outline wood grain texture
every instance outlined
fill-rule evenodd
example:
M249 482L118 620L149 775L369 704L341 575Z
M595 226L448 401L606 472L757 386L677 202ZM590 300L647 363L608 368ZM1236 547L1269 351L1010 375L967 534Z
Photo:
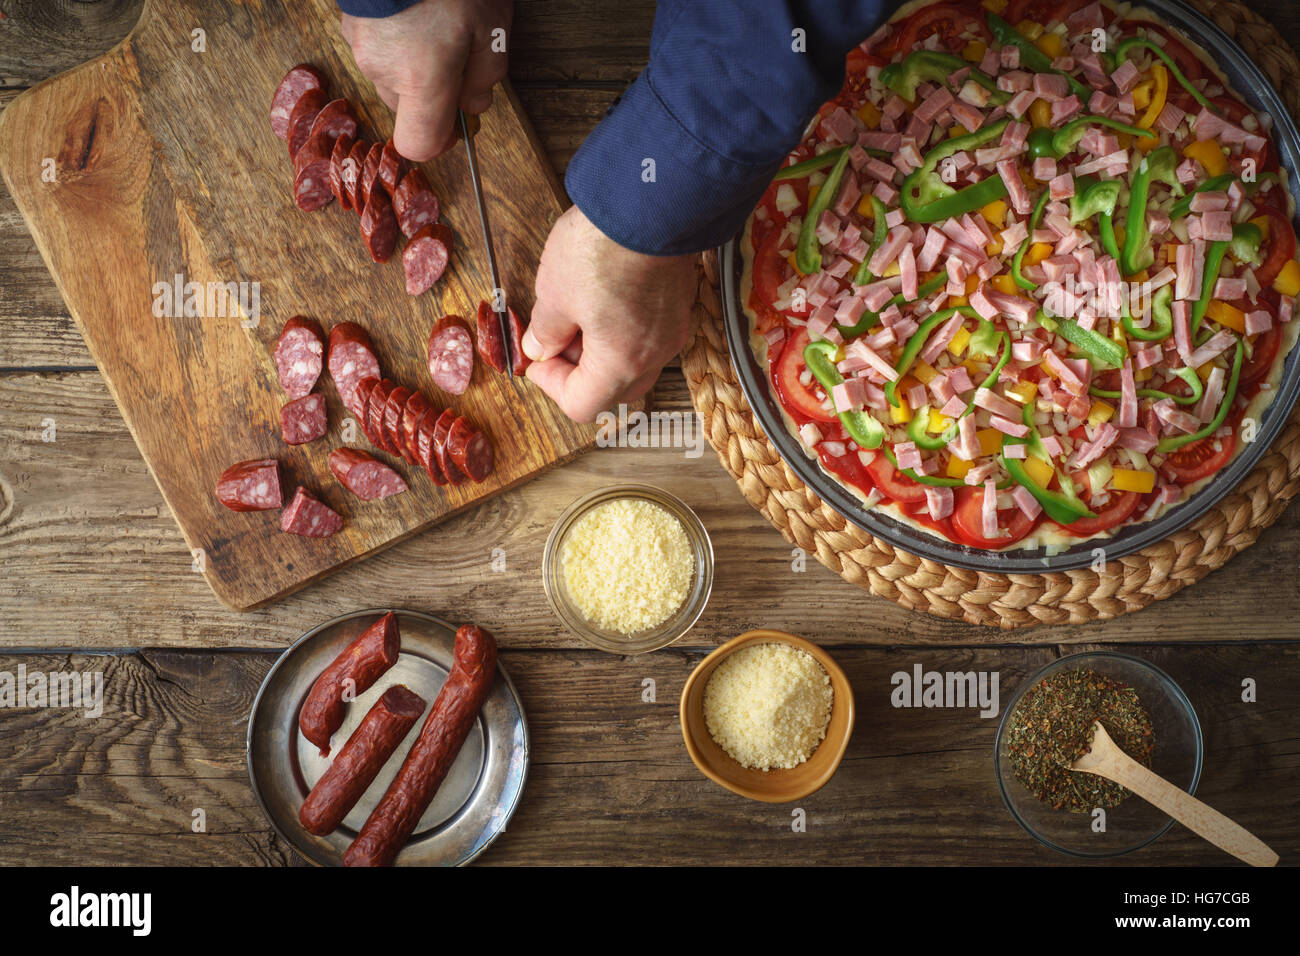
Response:
M1001 803L991 761L997 722L967 710L895 710L890 704L890 674L920 664L926 669L998 671L1003 702L1028 673L1059 656L1056 648L1021 650L1011 659L1000 649L873 649L833 648L854 689L858 720L845 760L828 786L797 804L768 806L745 800L711 783L689 762L678 727L676 698L700 654L668 649L631 662L595 652L505 652L501 658L522 696L530 727L531 764L522 804L504 836L480 859L484 865L529 864L1057 865L1075 862L1040 846L1019 828ZM260 680L275 658L270 654L149 651L130 655L0 657L0 670L104 671L104 715L94 721L64 709L9 712L0 745L0 809L23 826L0 828L0 858L9 864L99 864L293 865L302 863L264 821L249 786L244 761L245 720ZM1205 729L1205 770L1197 796L1255 832L1291 864L1300 852L1300 818L1277 811L1297 800L1297 730L1300 725L1300 649L1216 646L1135 649L1131 652L1164 668L1187 692ZM1231 865L1233 861L1177 825L1154 846L1116 861L1120 865ZM1246 676L1258 680L1259 703L1240 703L1240 682ZM807 833L790 831L795 806L807 813ZM206 813L207 833L190 832L195 808ZM642 703L643 680L654 679L656 702Z
M589 447L593 430L570 422L535 386L479 367L469 393L454 398L429 387L424 348L429 330L441 314L471 315L491 288L465 155L455 150L426 168L459 244L437 293L413 299L405 294L400 260L375 267L362 248L355 219L333 205L312 216L294 207L287 154L266 120L270 95L287 67L307 58L321 66L381 140L391 133L391 116L356 72L327 0L260 11L177 2L152 3L124 44L101 59L29 91L6 109L0 129L0 156L7 182L191 549L203 552L208 580L222 601L240 610L274 598L509 488ZM330 402L335 427L328 441L287 449L278 436L278 408L284 401L269 356L283 321L298 311L320 318L327 327L346 317L370 329L386 376L429 392L436 405L456 408L485 429L497 448L497 467L487 482L440 489L410 468L408 493L379 505L360 503L332 480L324 460L340 443L342 404ZM478 142L503 284L521 315L531 311L534 268L550 226L562 209L563 195L507 87L484 118ZM230 515L211 494L217 476L236 460L278 457L287 472L287 493L301 483L348 519L344 531L326 540L281 535L274 514ZM159 282L179 285L237 282L260 287L257 300L240 302L258 320L246 335L234 307L209 299L205 314L158 314ZM207 31L205 50L195 52L187 41L197 24ZM41 169L52 157L57 176L48 182Z

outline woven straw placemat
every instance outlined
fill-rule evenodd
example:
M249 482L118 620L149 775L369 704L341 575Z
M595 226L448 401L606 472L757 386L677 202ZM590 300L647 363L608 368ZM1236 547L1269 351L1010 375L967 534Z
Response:
M757 423L732 368L724 335L716 259L712 252L704 257L692 335L682 355L682 366L696 410L700 413L710 442L746 497L785 537L850 582L910 609L1010 630L1040 623L1076 623L1116 617L1165 598L1197 581L1255 542L1300 490L1300 405L1294 410L1279 437L1243 481L1195 523L1152 546L1105 564L1101 572L1088 569L1042 574L1002 574L959 569L912 555L868 534L830 508L788 468ZM1192 0L1192 4L1216 23L1250 55L1280 92L1292 115L1300 119L1300 62L1271 25L1239 3Z

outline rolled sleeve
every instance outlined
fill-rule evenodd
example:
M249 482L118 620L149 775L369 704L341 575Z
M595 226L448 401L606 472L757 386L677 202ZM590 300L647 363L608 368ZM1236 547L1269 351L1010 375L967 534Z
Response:
M338 0L337 4L342 13L355 17L372 18L383 18L399 13L418 2L420 0Z

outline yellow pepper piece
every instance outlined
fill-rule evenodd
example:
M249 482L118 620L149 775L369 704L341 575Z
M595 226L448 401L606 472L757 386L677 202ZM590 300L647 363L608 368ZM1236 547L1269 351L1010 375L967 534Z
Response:
M1261 231L1263 239L1266 240L1269 238L1269 216L1260 216L1248 221L1257 226Z
M1122 346L1127 350L1127 343L1128 345L1127 335L1121 322L1116 321L1111 324L1110 332L1112 339Z
M1153 62L1151 69L1154 87L1148 94L1148 103L1138 103L1135 89L1135 105L1140 109L1146 106L1146 111L1138 121L1136 125L1143 129L1152 129L1156 120L1165 107L1169 88L1168 72L1163 63ZM1141 142L1154 145L1158 140L1142 138Z
M1135 273L1130 277L1131 281L1135 281L1142 282L1149 281L1150 277L1148 269L1143 269L1136 273Z
M864 217L871 217L873 213L872 193L864 193L857 206L857 212Z
M900 425L908 423L913 415L904 394L895 393L899 402L899 406L889 405L889 412L892 423Z
M1096 400L1093 404L1087 417L1088 422L1095 426L1107 421L1113 416L1115 411L1114 407L1104 401Z
M980 212L988 222L999 230L1004 227L1005 216L1008 209L1008 204L1003 200L997 199L980 208Z
M947 307L968 306L969 302L968 296L951 296L948 298Z
M815 200L817 195L820 190L820 185L811 185L809 188L809 198L808 203L810 207Z
M1051 123L1051 106L1049 102L1041 99L1037 99L1030 105L1028 113L1034 128L1043 128L1050 127Z
M966 349L970 339L971 334L967 328L963 327L958 329L956 334L947 346L948 351L955 357L959 357Z
M1218 300L1211 300L1206 310L1206 315L1222 326L1232 329L1240 334L1245 335L1245 312L1225 302Z
M1222 147L1217 140L1211 139L1190 142L1183 150L1183 156L1194 159L1202 165L1210 177L1214 177L1224 174L1228 168L1227 160Z
M1059 34L1051 32L1045 32L1036 40L1035 44L1041 51L1049 57L1054 59L1062 55L1065 51L1065 46L1063 41Z
M1203 382L1208 381L1208 378L1214 366L1213 361L1207 361L1196 368L1196 374Z
M953 419L942 414L939 410L932 407L929 411L929 415L926 429L929 433L936 434L940 434L953 424Z
M1027 19L1019 22L1016 26L1017 31L1030 40L1037 40L1044 32L1045 27L1041 24Z
M964 479L966 475L974 465L974 461L966 461L952 454L948 462L946 470L948 477L959 479Z
M1009 0L983 0L982 5L984 9L997 14L1001 14L1007 7Z
M1003 246L1002 238L998 237L986 244L985 249L987 255L994 256L1001 253Z
M969 130L959 123L955 123L949 131L949 139L971 134Z
M962 52L962 57L972 63L980 63L987 50L987 44L982 40L973 40L965 46Z
M857 110L857 114L867 127L873 129L877 127L881 121L882 115L881 111L871 103L867 101Z
M967 296L973 294L978 288L981 281L978 275L973 273L967 277L965 289Z
M1137 109L1143 109L1149 106L1151 102L1151 97L1154 85L1153 80L1148 80L1136 85L1132 90L1134 100L1134 104Z
M993 276L988 283L997 291L1009 294L1017 294L1019 289L1014 280L1009 274Z
M1002 442L1002 433L995 429L991 428L977 430L976 435L980 445L981 455L987 456L994 454L1000 450Z
M919 384L927 385L938 374L937 370L927 363L923 361L918 360L911 373L917 380Z
M796 251L792 251L788 257L788 261L794 270L800 275L805 275L799 268L796 259Z
M1153 378L1154 374L1154 367L1148 367L1146 368L1135 370L1135 382L1144 382Z
M1295 260L1289 260L1282 268L1271 286L1283 296L1293 297L1300 293L1300 263Z
M1040 368L1044 373L1050 377L1055 378L1057 377L1055 370L1044 360L1044 361L1040 363Z
M1112 486L1118 491L1146 494L1153 490L1156 477L1154 471L1116 468L1113 471Z
M882 278L896 276L901 274L901 267L898 261L896 259L891 265L886 268L882 275Z
M1024 404L1034 400L1037 394L1037 388L1035 383L1031 382L1020 382L1013 386L1007 388L1006 392L1008 396Z
M1051 244L1045 243L1033 243L1025 254L1024 261L1024 265L1036 265L1052 255L1054 248Z
M1053 465L1029 454L1024 461L1024 467L1033 481L1041 487L1047 488L1055 476L1055 471Z

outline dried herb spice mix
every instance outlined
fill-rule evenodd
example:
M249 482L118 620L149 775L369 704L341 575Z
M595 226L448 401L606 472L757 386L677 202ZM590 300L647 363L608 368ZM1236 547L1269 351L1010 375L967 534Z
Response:
M1040 800L1055 808L1084 813L1096 807L1113 808L1130 795L1125 787L1094 774L1070 770L1072 763L1086 752L1091 742L1093 721L1099 721L1117 745L1140 764L1149 768L1154 741L1150 718L1133 688L1113 678L1089 670L1075 669L1046 677L1024 694L1008 721L1008 755L1016 777Z

